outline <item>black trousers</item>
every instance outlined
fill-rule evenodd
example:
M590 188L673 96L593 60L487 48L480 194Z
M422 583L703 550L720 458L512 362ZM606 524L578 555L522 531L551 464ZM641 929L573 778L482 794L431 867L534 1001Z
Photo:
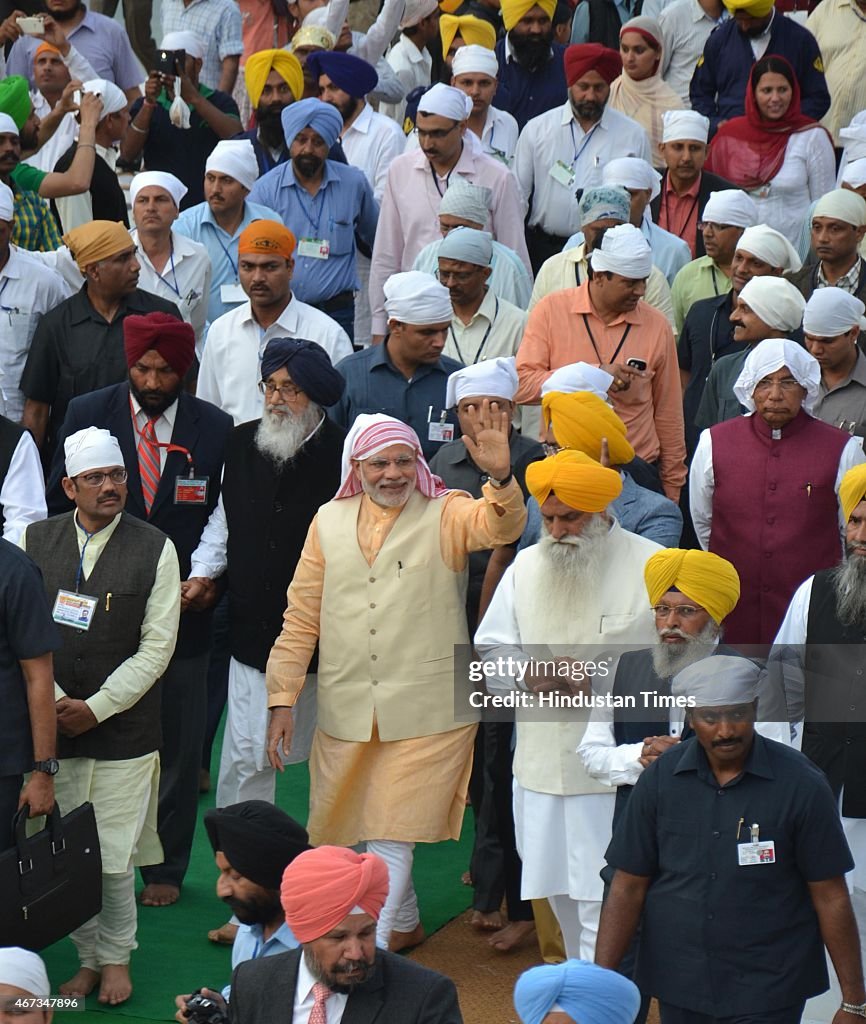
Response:
M13 775L9 776L0 776L0 852L11 848L13 844L12 820L17 811L20 794L23 783L23 775Z
M706 1015L660 1002L660 1016L661 1024L799 1024L806 1003L775 1010L770 1010L725 1017L718 1017Z
M548 258L561 252L569 236L550 235L537 227L526 227L525 232L526 242L532 268L533 274L537 275L542 265Z

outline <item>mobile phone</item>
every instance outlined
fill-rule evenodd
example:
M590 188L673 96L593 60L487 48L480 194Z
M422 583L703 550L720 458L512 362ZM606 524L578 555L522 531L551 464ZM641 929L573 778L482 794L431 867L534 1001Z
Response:
M646 360L638 358L629 358L626 363L627 366L642 372L647 370L647 364Z
M183 72L185 65L186 54L184 50L158 50L154 70L166 75L172 76L176 76Z

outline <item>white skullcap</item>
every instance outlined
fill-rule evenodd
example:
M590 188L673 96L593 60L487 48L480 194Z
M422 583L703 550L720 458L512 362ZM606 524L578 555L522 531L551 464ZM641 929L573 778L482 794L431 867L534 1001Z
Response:
M106 429L91 426L75 432L64 441L66 472L68 477L73 477L90 470L108 467L124 466L124 459L117 439Z
M854 188L859 188L866 183L866 157L862 157L848 163L842 170L841 179L842 182L849 185Z
M461 226L455 228L448 233L440 244L437 254L438 259L446 258L488 268L491 264L493 250L492 245L493 239L490 233Z
M197 59L203 59L205 52L205 44L197 35L189 31L177 31L168 33L164 36L160 45L160 49L167 50L183 50L187 55Z
M465 93L454 87L440 83L436 83L428 91L423 94L418 103L418 113L439 115L460 122L466 120L472 112L473 102Z
M603 236L600 248L595 248L589 256L593 272L612 272L632 280L646 279L652 271L653 264L652 251L639 229L629 224L620 224L608 229Z
M495 397L512 402L519 384L514 357L499 357L482 361L457 371L449 375L446 388L446 408L456 407L465 397Z
M743 287L738 296L739 300L750 308L769 328L779 331L793 331L801 326L805 300L801 292L789 281L783 278L768 276L754 277Z
M457 50L452 61L452 76L471 73L484 74L496 79L499 73L498 62L495 51L477 44L467 44Z
M439 213L448 215L483 225L487 223L492 203L492 189L462 180L457 180L448 186L440 202Z
M785 271L796 271L802 268L802 263L796 251L789 241L779 232L765 225L761 224L746 229L737 243L736 249L744 251L763 261L773 268L780 268Z
M757 698L761 668L748 658L723 655L714 655L695 662L674 676L671 681L671 693L674 697L691 699L691 706L699 708L717 708L751 703Z
M406 0L404 12L403 16L399 24L400 29L412 27L431 14L437 9L438 4L437 0Z
M235 179L247 189L251 190L259 175L258 164L252 142L248 139L242 140L223 140L217 143L207 160L205 170L221 172Z
M857 193L849 189L840 188L828 192L819 199L812 214L813 217L829 217L857 227L866 225L866 201Z
M126 108L128 101L122 90L113 82L103 79L92 79L82 84L82 92L99 95L102 101L102 108L100 119L107 117L111 114L120 112Z
M13 220L14 216L14 195L11 189L4 183L0 181L0 220L7 221Z
M315 8L308 12L303 19L302 24L303 27L311 26L323 28L328 28L328 22L330 17L329 4Z
M541 385L541 398L550 392L571 393L587 391L595 395L610 404L608 391L614 380L614 376L599 368L583 362L577 362L556 369Z
M851 123L846 127L839 130L838 135L840 142L845 144L844 158L846 162L866 157L866 111L861 111L853 117Z
M629 189L651 189L651 200L656 198L660 193L661 175L646 161L637 157L621 157L608 162L604 168L602 175L602 184L619 186Z
M710 123L707 117L693 110L668 110L663 115L663 132L662 139L663 143L688 140L693 140L707 144Z
M735 395L741 404L753 413L756 407L752 396L757 383L785 366L807 393L802 408L810 414L818 395L821 376L819 363L798 343L787 339L771 338L762 341L749 352L742 371L733 388Z
M703 211L702 216L702 221L748 228L757 224L759 219L758 209L754 201L745 191L737 189L720 190L711 192Z
M130 200L133 205L137 195L141 189L149 187L159 187L169 194L178 208L183 198L187 193L188 189L179 179L172 174L161 171L146 171L134 175L129 187Z
M414 325L424 325L450 322L454 314L449 291L430 274L416 271L393 274L384 284L385 308L388 319Z
M19 947L0 948L0 984L16 987L34 996L45 997L50 996L50 987L44 962L37 954Z
M0 134L11 134L19 137L19 130L14 120L7 113L0 113Z
M817 288L806 304L803 316L803 332L810 336L820 338L833 338L846 333L855 327L866 330L866 322L863 318L866 307L862 301L855 296L838 287Z

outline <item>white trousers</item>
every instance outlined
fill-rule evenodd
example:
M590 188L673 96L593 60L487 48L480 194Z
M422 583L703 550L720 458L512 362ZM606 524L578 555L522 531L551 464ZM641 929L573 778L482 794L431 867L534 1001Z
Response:
M99 971L105 965L125 965L129 963L132 950L137 948L136 938L137 916L134 869L130 868L126 873L102 875L103 892L102 909L99 914L71 933L71 938L76 947L81 966Z
M548 901L558 921L563 938L566 954L569 959L579 959L593 962L594 958L602 905L601 901L574 900L565 895L548 896Z
M387 950L392 931L412 932L420 922L417 900L411 875L414 857L414 843L389 840L375 840L366 842L367 852L380 856L387 863L389 874L389 892L378 921L377 934L377 947Z

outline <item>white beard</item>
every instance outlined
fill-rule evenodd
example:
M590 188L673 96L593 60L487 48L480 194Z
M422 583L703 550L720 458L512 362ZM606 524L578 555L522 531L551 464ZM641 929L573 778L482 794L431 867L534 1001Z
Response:
M296 414L285 406L278 407L286 411L284 415L276 414L269 405L264 407L261 421L255 435L255 444L259 451L279 466L291 460L302 446L305 440L315 429L322 417L322 410L311 402L305 409Z
M697 635L689 635L676 630L664 630L665 633L675 633L682 638L683 643L674 645L662 643L661 638L652 649L653 666L656 673L662 679L671 678L688 666L710 655L714 647L721 628L711 619Z
M551 537L543 520L541 534L538 543L540 553L547 565L549 572L546 578L546 600L568 607L579 607L596 595L602 577L610 525L602 514L596 514L579 536L566 536L558 541Z
M848 626L866 626L866 557L852 553L850 544L846 560L834 569L831 578L835 590L837 615L842 624Z

